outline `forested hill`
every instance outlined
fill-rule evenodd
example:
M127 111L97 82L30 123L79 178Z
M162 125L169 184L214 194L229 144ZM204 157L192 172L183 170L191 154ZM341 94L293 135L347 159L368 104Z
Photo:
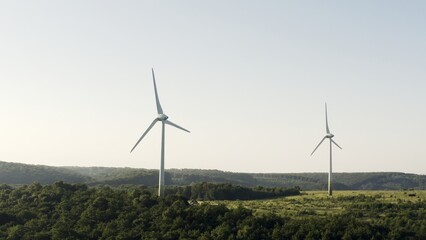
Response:
M55 167L4 162L0 161L0 183L9 184L30 184L34 182L38 182L42 184L49 184L60 181L72 183L85 183L89 185L108 185L112 186L127 185L135 185L156 186L158 183L158 170L154 170L129 168L85 167ZM239 173L214 170L184 169L170 169L166 171L166 185L189 185L193 183L209 182L216 183L230 183L238 185L253 187L254 186L277 187L282 187L289 188L297 186L304 190L323 190L327 188L327 173ZM421 175L392 172L378 172L376 173L335 173L333 176L335 189L340 190L386 190L413 189L426 189L426 175Z
M213 170L181 169L183 170L172 169L168 171L174 184L178 185L182 185L194 182L228 182L248 186L286 187L287 188L298 186L304 190L323 190L327 189L328 173L238 173ZM334 188L338 190L386 190L413 189L426 189L426 175L420 175L395 172L373 172L369 173L333 173L334 184Z
M0 183L9 184L29 184L35 182L43 184L51 184L60 181L75 183L82 183L87 182L91 180L88 176L84 176L74 171L69 170L65 168L39 165L32 165L16 163L12 163L0 161Z

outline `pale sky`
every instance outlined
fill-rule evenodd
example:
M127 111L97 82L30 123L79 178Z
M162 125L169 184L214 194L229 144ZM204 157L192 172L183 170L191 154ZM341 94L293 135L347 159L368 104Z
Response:
M160 160L161 124L157 124L131 155L129 151L157 114L151 75L151 66L155 70L159 94L163 109L172 121L190 130L190 134L171 127L166 128L166 168L194 168L246 172L328 172L328 144L321 146L312 158L310 154L325 134L324 102L328 102L330 130L343 150L335 148L333 170L337 172L390 171L426 174L426 66L426 3L422 1L154 1L51 1L0 1L0 161L61 166L108 166L158 169Z

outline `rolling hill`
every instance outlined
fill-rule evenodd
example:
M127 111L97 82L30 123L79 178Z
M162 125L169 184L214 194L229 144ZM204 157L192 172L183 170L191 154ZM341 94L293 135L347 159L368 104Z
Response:
M130 168L86 167L56 167L5 162L0 161L0 183L4 184L15 185L30 184L34 182L38 182L42 184L51 184L55 182L62 181L72 183L84 183L91 186L100 185L118 186L121 185L135 185L156 186L158 183L158 170ZM188 185L201 182L228 183L245 186L288 187L288 188L298 186L304 190L325 190L327 187L327 173L240 173L215 170L187 169L168 169L166 172L166 185ZM334 186L336 190L389 190L412 189L426 189L426 175L420 175L395 172L368 172L364 173L336 173L333 175L334 179Z

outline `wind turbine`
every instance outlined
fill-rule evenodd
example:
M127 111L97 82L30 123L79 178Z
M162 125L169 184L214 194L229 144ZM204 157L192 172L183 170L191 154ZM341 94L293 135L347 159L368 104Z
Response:
M328 124L327 107L327 103L325 103L325 107L326 125L326 134L311 154L311 157L313 154L318 148L324 140L328 138L330 141L330 162L328 180L328 196L331 197L332 195L332 187L331 183L332 179L332 144L335 144L338 148L342 149L332 138L335 136L330 132Z
M167 124L187 132L191 132L182 127L181 127L174 123L168 120L168 116L164 114L160 103L157 91L156 83L154 74L154 70L152 68L152 73L154 89L155 92L156 102L157 111L158 115L136 143L134 147L132 148L130 152L132 152L146 135L157 122L161 121L162 125L162 129L161 152L161 163L159 173L159 185L158 196L160 197L164 197L164 169L165 135L165 125Z

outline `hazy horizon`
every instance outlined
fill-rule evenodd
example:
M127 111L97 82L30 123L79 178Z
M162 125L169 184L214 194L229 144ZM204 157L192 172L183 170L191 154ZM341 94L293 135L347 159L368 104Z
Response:
M328 171L306 172L251 172L235 171L231 171L219 169L211 169L191 168L166 168L165 171L172 170L193 170L212 171L216 171L236 173L253 174L300 174L319 173L328 174ZM125 168L136 169L151 170L158 171L158 168L151 168L135 167L121 166L117 167L97 166L98 165L90 166L67 165L54 165L32 164L28 164L30 165L39 166L43 166L59 168ZM339 174L346 173L351 174L364 173L368 174L373 173L398 173L409 174L422 175L426 175L426 174L420 174L408 172L404 172L400 171L401 172L393 171L375 171L353 172L348 172L344 171L346 172L335 172L333 173ZM14 162L8 162L6 163L26 164L28 163Z
M426 87L424 63L426 59L425 2L375 1L348 2L284 1L217 1L213 2L181 1L81 1L63 2L45 0L41 1L6 1L0 3L0 52L0 161L43 165L125 167L158 169L160 164L160 124L156 125L131 155L130 149L157 115L150 68L155 70L159 97L164 111L172 121L189 130L190 134L171 127L166 128L166 168L211 169L236 172L283 173L328 172L328 144L323 144L311 158L310 154L325 134L324 102L327 102L330 128L335 140L343 149L333 149L333 172L397 172L426 174L426 160L424 156L426 129Z

